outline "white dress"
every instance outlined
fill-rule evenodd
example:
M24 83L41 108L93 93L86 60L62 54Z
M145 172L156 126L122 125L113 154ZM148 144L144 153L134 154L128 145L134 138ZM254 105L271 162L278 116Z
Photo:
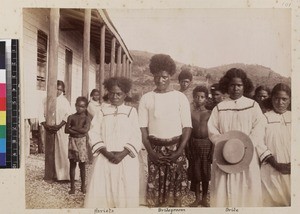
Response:
M63 126L57 131L55 141L55 168L56 172L57 180L70 180L69 173L69 169L68 148L68 134L65 133L65 126ZM60 124L62 120L63 121L67 122L67 118L71 113L71 108L69 102L63 94L61 94L61 95L57 97L56 114L56 125Z
M89 134L92 150L96 156L93 161L91 172L88 183L87 191L84 204L84 207L89 208L110 208L139 207L139 164L138 153L142 145L140 128L139 128L137 112L135 108L123 104L117 107L109 104L101 107L101 109L93 118L91 127ZM125 148L129 150L130 154L125 157L119 164L110 163L103 155L98 153L97 150L106 146L107 151L121 151Z
M291 112L287 111L282 114L278 114L273 111L265 113L267 124L265 134L265 141L266 145L278 163L291 163ZM261 167L262 184L263 194L263 206L291 206L291 188L290 175L283 175L268 164L264 162Z
M248 207L261 206L262 202L261 179L259 165L259 157L264 157L267 153L267 149L263 141L265 122L263 114L258 104L254 101L246 97L242 97L236 100L227 99L218 104L213 110L210 118L208 124L209 138L215 145L217 136L231 130L235 130L242 131L250 137L257 151L253 153L253 158L248 169L242 172L233 174L228 174L219 169L215 162L215 156L212 164L211 187L211 207Z
M92 99L91 99L88 104L87 110L88 112L91 116L92 119L98 110L99 112L99 110L101 106L100 102L95 101Z

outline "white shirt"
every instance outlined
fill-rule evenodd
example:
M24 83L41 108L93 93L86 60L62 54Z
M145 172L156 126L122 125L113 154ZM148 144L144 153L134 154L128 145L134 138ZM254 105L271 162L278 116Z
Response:
M182 93L176 90L164 93L157 93L153 91L149 92L142 96L139 106L139 117L140 127L149 127L149 136L154 136L158 138L165 139L171 138L182 134L182 129L186 127L192 127L191 118L190 106L187 97Z

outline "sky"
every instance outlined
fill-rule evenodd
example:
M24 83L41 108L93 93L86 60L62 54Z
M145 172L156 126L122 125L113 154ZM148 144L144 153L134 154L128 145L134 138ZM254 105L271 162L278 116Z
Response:
M174 60L188 64L208 68L228 64L235 63L256 64L271 68L275 72L287 77L291 75L291 27L290 10L286 9L158 9L152 10L146 9L111 9L107 11L117 30L127 46L128 50L139 50L154 53L160 53L169 54Z

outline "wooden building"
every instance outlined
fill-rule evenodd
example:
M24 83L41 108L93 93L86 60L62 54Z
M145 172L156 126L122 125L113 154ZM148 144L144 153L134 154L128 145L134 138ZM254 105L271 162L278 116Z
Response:
M114 26L107 13L104 9L32 9L28 8L23 10L23 55L22 59L24 78L23 86L24 106L25 104L24 113L25 118L37 118L37 108L42 98L47 96L47 85L49 81L48 77L55 73L57 77L56 79L64 81L66 86L66 96L73 107L76 99L80 95L88 96L90 91L94 88L100 89L104 78L116 75L130 77L132 58L124 42ZM51 21L57 22L58 30L54 36L51 30ZM50 45L51 41L58 44L57 54L51 56L50 51L56 44ZM56 10L56 17L51 17L51 10ZM58 65L52 70L50 61ZM55 82L49 84L56 84L56 80ZM57 42L54 37L58 38Z
M23 10L23 33L22 60L21 65L23 69L22 95L23 99L23 117L27 126L26 120L32 119L37 121L43 111L42 102L47 98L46 120L48 125L53 125L55 121L56 95L56 83L58 79L64 81L66 88L66 96L75 112L75 101L78 96L84 96L88 97L92 89L96 88L100 89L101 94L104 95L103 82L106 77L115 76L124 76L131 77L132 58L124 42L104 9L81 9L37 8L27 8Z

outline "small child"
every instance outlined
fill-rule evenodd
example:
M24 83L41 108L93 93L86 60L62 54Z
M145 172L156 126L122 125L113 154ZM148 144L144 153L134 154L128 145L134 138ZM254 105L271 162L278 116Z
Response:
M97 89L93 89L90 94L91 100L90 98L90 102L88 102L87 112L88 112L91 119L93 118L96 113L96 112L100 110L101 103L100 102L100 91Z
M67 123L65 127L65 133L69 134L69 141L68 156L70 163L70 174L71 188L69 194L75 194L75 170L78 161L79 163L81 182L81 192L85 194L86 190L85 183L86 172L85 171L85 164L88 160L87 141L87 134L89 130L91 121L88 115L87 110L88 101L86 97L78 97L76 100L76 113L69 116L67 120Z
M211 113L211 111L206 109L206 105L208 97L208 89L204 86L197 86L193 91L193 105L191 109L192 123L193 127L191 137L189 144L189 148L191 156L191 161L190 165L192 174L191 179L191 190L195 192L196 200L189 206L196 207L200 204L203 206L208 207L207 197L208 189L211 173L212 146L211 142L208 138L208 130L207 123ZM200 199L200 182L202 182L202 202Z

